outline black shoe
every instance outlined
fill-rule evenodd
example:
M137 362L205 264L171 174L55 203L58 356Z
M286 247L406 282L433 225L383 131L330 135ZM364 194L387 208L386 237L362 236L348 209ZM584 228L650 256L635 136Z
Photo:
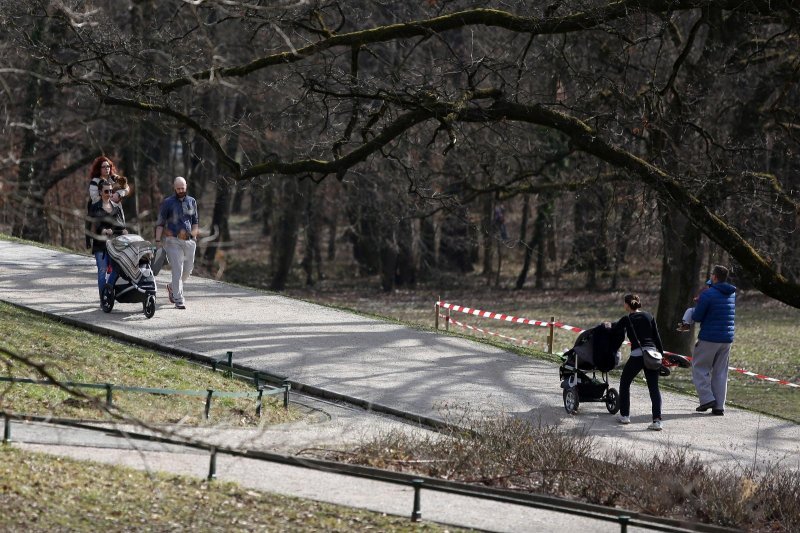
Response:
M718 409L714 408L713 410L712 408L711 414L717 416L724 416L724 410L722 409Z
M184 304L180 303L176 303L175 306L176 309L185 310L186 308Z
M696 410L698 412L704 412L708 410L709 409L714 407L716 403L714 399L697 407Z

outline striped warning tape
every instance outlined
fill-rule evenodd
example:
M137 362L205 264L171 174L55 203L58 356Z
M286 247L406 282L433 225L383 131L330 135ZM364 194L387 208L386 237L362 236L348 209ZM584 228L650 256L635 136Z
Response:
M535 320L466 307L442 301L437 301L436 305L441 308L486 318L501 320L509 322L545 327L549 327L551 323L547 321ZM729 366L728 370L744 375L794 388L800 388L799 384L783 379L777 379L743 369ZM460 323L445 315L439 315L454 324L465 328L486 334L512 340L516 342L528 342L536 345L536 341L527 341L518 339L487 330ZM558 322L552 322L554 327L578 333L586 331L577 327L568 325ZM688 360L692 360L692 356L686 356L665 350L664 355L673 355L684 357ZM630 341L626 341L625 345L630 345Z
M515 342L516 342L522 345L529 345L540 344L539 342L527 339L519 339L488 330L465 324L440 313L440 317L446 319L451 324L470 330L479 332L487 335L494 336Z

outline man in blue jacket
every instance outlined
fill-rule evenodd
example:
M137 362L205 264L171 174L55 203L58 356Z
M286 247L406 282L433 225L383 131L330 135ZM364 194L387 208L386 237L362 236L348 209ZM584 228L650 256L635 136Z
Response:
M715 265L712 271L710 288L701 293L692 316L693 321L701 324L697 342L694 348L692 366L692 379L698 394L700 404L696 410L702 413L712 408L712 414L720 416L724 415L727 387L729 354L734 337L735 323L735 313L736 287L727 282L729 271L725 266Z
M192 273L199 229L199 219L196 199L187 195L187 181L182 177L176 177L173 183L175 194L168 197L161 204L155 230L156 245L160 247L164 236L164 248L172 270L172 282L167 287L169 301L175 304L176 309L186 309L183 289L184 283Z

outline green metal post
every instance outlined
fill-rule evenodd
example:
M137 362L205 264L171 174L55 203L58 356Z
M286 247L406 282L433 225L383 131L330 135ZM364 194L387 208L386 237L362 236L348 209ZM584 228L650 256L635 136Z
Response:
M113 385L109 383L105 383L106 391L106 399L107 407L112 407L113 405L113 395L112 388L113 390Z
M287 411L288 410L289 404L289 395L291 387L291 385L288 381L284 381L283 383L284 391L284 407Z
M618 517L618 520L620 524L621 530L620 528L621 533L627 533L627 528L630 517L626 515L622 515Z
M259 373L256 371L253 376L254 380L254 384L257 390L258 388L259 390Z
M420 520L422 516L421 510L420 495L421 488L423 483L423 479L413 479L412 483L414 490L413 511L412 509L411 521L416 522Z
M7 444L11 442L11 419L9 416L5 416L3 444Z
M209 388L206 400L205 407L205 419L209 419L210 413L211 403L214 390Z
M263 388L259 388L258 391L257 404L256 411L257 417L261 418L262 412L262 404Z
M217 452L216 448L212 447L211 449L210 464L209 466L208 481L212 481L216 479L216 460Z

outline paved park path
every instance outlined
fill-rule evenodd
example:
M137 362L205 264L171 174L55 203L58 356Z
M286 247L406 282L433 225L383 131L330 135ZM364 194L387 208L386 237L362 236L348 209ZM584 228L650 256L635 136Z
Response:
M258 370L286 376L297 382L427 417L442 418L447 409L492 413L502 412L538 423L555 424L567 431L587 431L603 449L620 448L648 454L665 445L686 446L713 467L725 468L779 461L787 468L800 468L800 425L728 406L724 418L694 413L696 398L663 391L665 430L659 433L645 430L649 419L649 400L645 386L636 383L632 390L632 425L618 426L602 404L583 404L578 416L568 416L563 408L556 364L532 360L481 343L392 324L330 308L207 279L193 278L186 284L187 310L176 310L168 303L164 287L169 271L160 274L158 308L153 319L145 319L140 304L117 304L110 315L100 310L95 287L96 271L93 258L0 240L0 299L53 315L91 325L95 330L122 335L169 348L176 348L216 359L233 350L236 363Z

